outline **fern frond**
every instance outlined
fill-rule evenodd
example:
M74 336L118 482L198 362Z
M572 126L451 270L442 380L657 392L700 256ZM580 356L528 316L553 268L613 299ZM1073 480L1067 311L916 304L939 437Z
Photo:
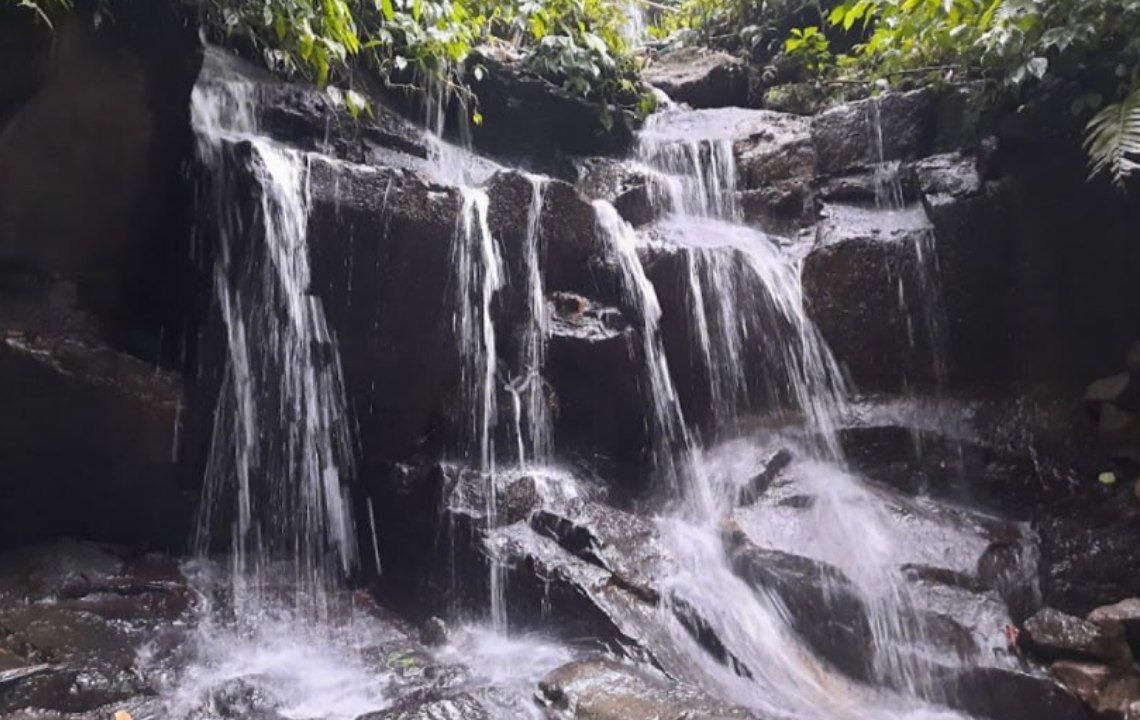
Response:
M1115 183L1121 186L1130 175L1140 169L1140 88L1136 88L1122 100L1101 110L1087 125L1084 146L1089 158L1092 177L1104 172L1110 173Z

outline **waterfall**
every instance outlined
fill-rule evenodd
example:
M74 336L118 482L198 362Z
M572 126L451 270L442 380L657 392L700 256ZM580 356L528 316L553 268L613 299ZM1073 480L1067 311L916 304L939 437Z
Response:
M807 435L798 440L799 473L816 498L804 531L817 556L848 575L865 603L872 635L874 672L879 682L923 699L936 699L928 669L913 656L923 639L909 618L912 601L895 563L901 552L880 498L845 468L837 424L845 412L847 389L837 363L805 310L799 257L765 234L742 224L737 198L733 144L736 111L690 111L675 109L652 116L640 139L639 158L652 172L653 199L663 217L646 233L684 257L690 326L717 426L723 434L739 431L745 414L782 406L801 416ZM632 247L638 239L627 225L616 227L609 208L600 207L599 216L607 218L632 295L644 315L645 358L649 368L660 368L660 379L648 383L647 402L663 439L679 439L688 467L664 469L690 486L678 511L657 521L662 540L681 565L680 575L670 580L671 596L696 609L747 673L734 673L694 647L695 663L707 681L737 701L767 711L795 709L810 717L913 717L905 702L851 684L811 658L787 624L787 611L776 598L748 587L732 572L720 536L722 518L733 515L739 485L723 477L688 431L656 337L660 311L651 287L640 289L645 277ZM684 643L679 631L673 641Z
M661 310L656 291L646 275L637 253L637 240L635 230L622 219L611 203L598 200L594 205L599 230L610 246L620 271L625 302L638 314L643 369L642 388L649 406L648 418L653 466L657 480L664 483L674 498L685 496L702 508L710 508L711 498L701 476L695 473L694 448L668 366L661 340L659 328Z
M507 389L512 398L514 418L514 433L519 467L539 467L551 462L553 451L553 432L546 384L543 377L549 328L549 315L543 283L541 217L547 180L539 176L527 175L532 190L527 216L523 252L523 263L526 287L525 315L518 359L519 375L508 384Z
M914 252L916 277L920 294L921 320L929 347L931 368L936 390L940 391L945 387L949 372L948 357L946 347L946 313L942 295L941 275L934 227L928 223L927 227L914 234ZM879 99L873 97L867 101L866 111L870 142L870 160L873 164L873 176L876 208L887 213L896 213L905 210L907 206L902 180L900 162L886 160L881 108ZM908 341L913 349L916 345L912 304L906 297L901 276L899 282L899 309L906 319L908 330Z
M211 175L215 216L221 220L214 264L214 290L226 337L226 367L219 395L198 530L198 548L205 553L217 540L217 532L227 521L232 528L233 578L236 602L261 602L257 595L276 579L289 578L299 603L312 603L323 613L324 592L352 569L356 561L356 542L346 486L353 474L353 459L339 355L319 298L309 294L310 274L307 237L309 157L247 133L254 127L251 98L237 85L195 89L192 106L201 159ZM252 225L232 213L231 181L222 150L225 139L249 143L248 168L259 191Z
M841 413L847 388L830 350L805 312L799 261L780 250L769 236L742 224L737 192L733 134L737 111L721 112L670 110L651 117L639 141L639 157L653 172L654 199L666 218L658 224L657 235L685 253L689 288L689 308L718 427L733 431L745 412L763 404L789 406L802 414L831 458L840 455L835 437L835 420ZM745 355L758 346L763 348L762 378L750 374Z

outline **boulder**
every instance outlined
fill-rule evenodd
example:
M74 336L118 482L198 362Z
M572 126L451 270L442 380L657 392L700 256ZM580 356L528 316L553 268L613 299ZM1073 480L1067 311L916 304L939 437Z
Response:
M550 672L539 684L538 699L555 717L564 720L658 720L664 718L699 718L703 720L758 720L758 716L745 709L724 704L708 696L693 686L671 680L641 668L627 665L607 659L577 661Z
M1106 665L1068 660L1062 660L1052 664L1050 668L1050 674L1062 685L1083 701L1086 705L1095 706L1101 692L1111 679L1113 671Z
M1117 603L1096 608L1090 612L1087 619L1101 628L1106 633L1113 634L1117 632L1117 626L1122 629L1134 655L1140 655L1140 598L1128 598Z
M657 58L643 73L643 78L649 83L665 92L673 101L685 103L694 108L745 107L751 105L749 69L742 60L726 53L697 47L688 47L666 53Z
M746 219L768 232L788 235L811 222L815 214L813 185L816 157L810 134L810 121L799 116L767 111L756 111L764 114L757 118L754 131L736 140L734 145L740 201Z
M1088 720L1088 710L1080 700L1052 679L1028 672L996 667L967 667L944 671L940 679L944 689L944 702L957 709L975 716L992 720Z
M594 158L586 161L581 165L577 188L588 198L594 200L605 200L611 202L625 221L636 227L645 225L656 219L660 211L654 202L653 179L643 168L637 167L626 161L604 158Z
M841 105L820 114L813 120L812 135L819 173L834 174L856 167L864 167L885 161L918 159L930 153L934 144L936 99L929 90L918 90L902 93L890 93L881 97Z
M1113 666L1130 666L1132 661L1131 654L1125 643L1122 626L1114 625L1102 626L1074 616L1067 615L1052 608L1045 608L1031 617L1024 623L1020 642L1025 649L1047 660L1067 659L1100 662Z
M469 67L482 66L481 77L472 76L470 86L477 97L479 110L485 120L472 129L472 137L476 147L498 157L568 180L574 177L570 156L611 155L617 156L627 152L634 142L634 118L624 111L613 111L610 124L603 123L601 107L532 73L520 61L508 57L496 58L476 52L468 61Z
M823 218L818 227L816 245L804 260L803 279L805 302L814 321L837 358L860 391L897 391L903 388L928 387L936 382L942 330L937 314L941 300L936 290L937 248L929 221L921 206L911 206L902 211L885 212L859 205L837 204L824 205Z

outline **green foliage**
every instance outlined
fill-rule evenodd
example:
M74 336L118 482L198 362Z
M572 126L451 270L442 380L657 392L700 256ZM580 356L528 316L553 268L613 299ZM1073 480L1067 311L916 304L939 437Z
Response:
M227 36L241 35L250 39L272 69L322 85L352 80L346 68L351 57L359 55L382 79L403 82L410 78L469 100L471 96L466 86L467 59L477 46L490 42L512 45L523 52L526 67L575 93L602 103L606 114L617 108L644 108L646 93L637 77L637 66L621 32L626 19L618 0L326 0L211 0L208 22ZM345 92L344 99L354 114L367 109L359 95ZM472 119L478 124L482 119L473 108ZM483 68L474 68L478 80Z
M1136 84L1125 79L1140 76L1140 0L845 0L834 7L826 20L831 29L860 32L862 40L849 55L839 56L833 69L817 62L813 67L819 75L839 74L841 81L861 80L890 85L899 79L941 81L981 77L999 79L1014 89L1057 78L1078 89L1070 109L1077 116L1098 110L1104 102L1105 76L1115 77L1113 96L1121 101L1100 111L1088 124L1086 145L1095 174L1108 171L1118 183L1138 168L1134 160L1138 135ZM788 38L789 44L801 37L805 30Z
M785 40L784 49L787 55L809 71L816 72L821 72L832 62L832 55L830 51L830 42L816 25L804 28L796 28L792 30L790 36Z
M1122 185L1130 174L1140 169L1140 93L1140 89L1135 89L1122 100L1101 110L1088 124L1085 148L1089 155L1093 176L1105 172L1111 175L1117 184Z

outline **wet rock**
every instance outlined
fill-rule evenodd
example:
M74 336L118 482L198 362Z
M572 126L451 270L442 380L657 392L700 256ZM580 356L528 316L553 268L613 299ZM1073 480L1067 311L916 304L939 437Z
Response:
M750 104L750 84L747 66L739 59L726 53L702 48L691 47L677 50L662 55L642 73L646 81L662 90L674 101L685 103L694 108L745 107Z
M535 531L554 540L566 550L576 556L611 572L617 584L653 604L658 603L659 595L653 584L665 561L664 553L658 549L658 534L653 526L637 515L626 513L596 502L586 502L561 512L541 510L534 515L531 524Z
M1052 517L1041 520L1037 526L1041 550L1041 587L1045 603L1071 614L1083 616L1097 607L1114 603L1123 598L1140 596L1140 524L1133 520L1097 522L1089 518Z
M657 218L660 208L656 207L650 177L643 169L635 168L626 161L599 158L586 161L583 165L577 186L587 198L610 201L626 221L636 227L650 223Z
M923 494L998 513L1010 518L1029 519L1044 500L1036 469L1029 458L937 432L916 430L897 425L868 425L843 428L839 434L843 447L853 466L865 475L908 494Z
M558 400L554 429L563 448L571 448L582 461L595 468L617 486L636 493L648 486L647 470L649 459L642 450L651 444L645 425L645 405L636 383L629 380L641 376L634 331L625 325L625 317L589 301L580 312L556 313L549 342L546 377Z
M356 720L439 720L445 718L461 718L465 720L491 720L492 716L481 702L473 695L461 693L448 697L434 699L422 702L415 701L398 703L393 708L360 716Z
M935 250L929 222L921 206L911 206L901 211L885 212L858 205L825 204L815 246L804 261L803 277L805 300L811 315L842 366L849 372L855 385L864 391L897 391L904 387L922 387L934 384L934 344L927 318L935 300L927 291L930 268L923 262Z
M1065 659L1084 660L1104 662L1110 665L1131 664L1131 654L1125 644L1121 625L1107 628L1077 617L1067 615L1051 608L1045 608L1024 622L1021 644L1029 651L1047 660Z
M1112 636L1118 632L1118 628L1123 631L1125 637L1132 649L1134 655L1140 654L1140 598L1128 598L1112 605L1099 607L1090 612L1087 619L1101 628L1103 632Z
M984 587L995 590L1006 603L1012 622L1019 625L1041 608L1041 598L1037 580L1036 548L1026 543L1001 541L991 544L978 561L977 578Z
M781 472L789 466L792 460L792 453L786 449L780 449L771 455L763 464L763 469L749 480L739 493L738 504L742 506L752 505L766 492L768 488Z
M809 120L800 116L757 109L741 116L747 120L738 127L734 143L734 153L737 162L738 186L745 190L758 189L775 182L795 179L810 180L814 175L816 156L811 140L811 124Z
M1112 676L1112 670L1105 665L1067 660L1054 662L1050 668L1050 674L1060 683L1089 706L1094 706L1102 690L1109 682Z
M318 159L311 164L309 235L312 270L312 292L320 299L339 348L348 398L357 410L363 456L403 462L414 456L437 456L458 436L460 419L451 417L447 409L455 396L459 359L451 321L454 291L447 271L458 226L461 199L457 190L434 185L415 172L390 168L378 169Z
M588 660L575 662L554 670L539 683L538 698L555 717L565 720L657 720L663 718L700 718L704 720L754 719L758 717L742 708L725 705L705 695L697 688L656 675L646 670L621 664L611 660Z
M477 97L484 122L473 129L473 139L476 147L508 160L541 169L560 177L573 176L569 162L559 162L569 156L586 156L602 154L621 155L630 148L634 140L632 116L620 111L613 112L609 128L601 122L601 108L529 72L517 61L508 57L496 58L477 54L468 59L469 66L481 65L484 71L480 80L472 77L470 87Z
M933 146L935 127L935 97L929 91L919 90L903 93L891 93L878 98L842 105L818 115L813 121L812 136L817 156L817 166L822 174L832 174L854 167L871 165L880 161L914 159L927 155ZM881 159L876 151L880 132L883 155ZM881 126L876 128L873 119L878 114Z
M18 673L2 689L0 696L0 711L5 712L24 707L31 707L71 712L83 712L139 694L146 688L133 669L137 641L125 630L91 613L69 610L49 605L0 608L0 642L11 651L15 651L33 664L47 665L42 671Z
M319 151L345 160L382 164L393 161L391 153L400 153L419 158L427 158L428 151L421 131L378 102L372 102L371 112L353 119L344 100L335 92L327 92L309 84L287 82L221 48L208 46L203 55L203 66L197 82L198 93L229 92L221 86L232 82L244 87L252 96L250 105L258 131L280 141L302 149Z
M814 194L812 188L815 171L815 150L810 138L810 123L802 117L767 111L756 111L767 113L756 122L753 131L737 140L734 147L737 165L737 180L740 191L740 202L747 219L756 223L767 232L789 234L810 223L814 214Z
M447 624L441 619L437 617L431 617L423 623L420 632L420 639L423 644L429 646L437 646L445 644L448 640L449 634L449 630Z
M977 195L983 191L983 181L974 157L957 153L951 153L926 157L913 164L918 188L926 198L927 205L940 206Z
M940 681L944 684L945 700L950 706L979 717L996 720L1088 720L1088 711L1079 699L1051 679L1023 671L992 667L978 667L942 671Z
M867 609L859 594L844 575L836 569L808 558L758 547L752 544L743 533L729 529L726 538L731 566L742 578L754 587L773 594L781 599L788 613L791 626L818 655L849 676L864 680L872 677L872 638Z
M641 641L644 634L657 631L651 620L655 615L642 598L613 582L613 575L596 563L576 557L553 540L537 533L528 526L519 524L496 529L486 541L487 554L506 571L507 603L512 621L523 627L538 625L549 628L553 618L558 632L568 637L592 637L615 653L638 660L658 662Z
M220 687L212 691L203 709L207 712L214 713L223 720L284 720L284 716L277 711L279 703L272 695L264 691L255 680L237 679L225 683Z

